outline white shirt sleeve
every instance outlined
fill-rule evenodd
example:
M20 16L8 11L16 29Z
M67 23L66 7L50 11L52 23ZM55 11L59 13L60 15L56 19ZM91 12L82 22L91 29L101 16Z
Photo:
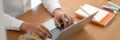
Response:
M8 15L4 13L3 8L3 1L1 0L0 3L0 25L4 26L8 29L13 30L20 30L19 27L20 29L20 25L24 22L22 21Z
M59 4L59 0L42 0L42 2L45 7L46 9L47 7L47 9L50 13L54 13L52 12L57 8L61 8L61 5Z
M8 15L9 14L5 14L4 12L2 13L0 13L0 25L2 25L6 26L7 29L12 30L20 30L20 27L23 22L23 21L17 19ZM59 0L42 0L43 4L48 10L50 13L54 13L52 12L57 8L61 8L60 3L59 5ZM3 6L2 3L0 6ZM0 9L0 11L1 11L1 10Z
M0 24L4 25L6 28L6 29L11 30L20 30L20 27L23 22L24 21L22 21L10 16L9 15L4 13L5 14L1 14L0 19Z
M23 21L17 19L7 14L3 11L3 0L1 0L0 3L0 25L5 26L7 28L5 29L12 30L20 30L20 27L23 22Z

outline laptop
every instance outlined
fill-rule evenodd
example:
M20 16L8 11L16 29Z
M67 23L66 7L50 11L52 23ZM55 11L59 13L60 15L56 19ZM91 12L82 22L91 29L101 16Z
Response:
M45 26L47 27L45 28L48 28L52 33L52 40L67 40L65 39L77 33L78 32L82 31L80 30L82 29L91 21L89 20L93 20L92 19L96 13L94 14L93 14L87 17L82 19L83 20L80 20L76 23L73 24L66 28L62 30L61 30L55 26L54 19L53 18L49 20L42 24Z

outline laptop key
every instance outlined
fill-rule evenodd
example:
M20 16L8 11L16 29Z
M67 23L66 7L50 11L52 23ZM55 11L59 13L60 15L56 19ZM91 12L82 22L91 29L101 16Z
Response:
M52 30L51 29L52 35L52 39L55 40L59 35L61 31L59 30L61 29L55 28Z

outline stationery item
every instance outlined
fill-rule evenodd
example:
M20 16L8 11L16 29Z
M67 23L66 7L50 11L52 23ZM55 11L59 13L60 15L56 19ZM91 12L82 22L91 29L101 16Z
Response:
M116 14L103 10L88 4L86 4L82 6L81 5L80 9L76 10L75 13L78 18L82 18L87 17L92 14L93 14L98 11L98 12L94 17L92 20L92 23L94 23L98 24L102 26L106 26L115 15ZM82 9L81 10L81 8L82 8ZM85 11L86 11L86 12L85 13ZM88 16L88 14L89 14L89 15Z
M120 11L120 6L116 5L118 4L113 3L110 1L108 1L108 4L119 9Z
M106 9L113 11L113 10L117 10L119 9L111 6L109 6L103 5L103 8Z
M103 8L109 11L111 11L116 14L117 14L118 8L117 8L110 6L103 5Z

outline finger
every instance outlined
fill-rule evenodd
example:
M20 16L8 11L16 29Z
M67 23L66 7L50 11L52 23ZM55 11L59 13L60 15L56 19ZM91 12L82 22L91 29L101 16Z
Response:
M38 32L40 32L46 36L47 35L49 34L42 28L38 30L40 31Z
M74 23L74 19L71 15L70 17L72 21L72 25Z
M68 20L67 23L68 25L67 26L71 25L72 21L72 20L69 15L65 14L67 15L65 16Z
M71 20L70 25L74 23L74 20L72 16L70 15L69 14L70 22Z
M65 15L61 15L63 16L61 18L64 24L64 27L68 26L67 25L67 20L66 22L65 18L66 20Z
M36 40L42 40L42 38L38 37L38 39Z
M34 32L38 35L39 35L40 38L44 38L46 36L44 34L39 31Z
M42 29L46 30L43 32L46 33L50 38L52 36L50 31L45 27L42 25Z
M55 24L58 28L60 28L60 24L61 25L59 21L59 18L54 18Z

